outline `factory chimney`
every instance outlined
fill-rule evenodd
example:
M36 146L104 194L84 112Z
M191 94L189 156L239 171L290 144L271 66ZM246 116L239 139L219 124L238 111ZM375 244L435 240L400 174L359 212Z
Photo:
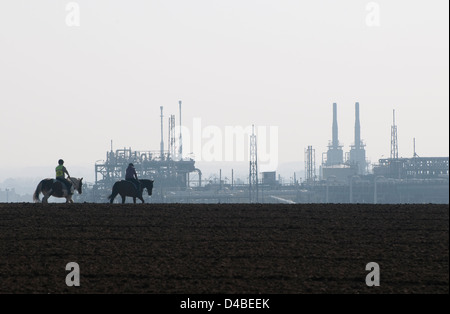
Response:
M335 103L333 103L333 115L332 134L332 147L335 149L337 149L339 145L338 137L338 133L337 114L337 104Z
M360 149L361 142L360 129L359 108L359 102L356 102L355 105L355 149L358 150Z
M161 160L164 160L164 148L163 131L163 106L160 106L161 116L161 134L160 151L160 156Z
M361 129L360 125L359 108L359 102L355 102L355 134L354 143L351 147L349 158L350 163L356 166L358 175L365 175L367 172L366 166L367 167L365 148L365 144L361 140L361 132L360 134Z
M333 113L332 134L332 138L331 142L329 142L327 154L326 166L338 165L343 163L343 155L342 146L340 146L338 138L337 112L337 104L333 102Z

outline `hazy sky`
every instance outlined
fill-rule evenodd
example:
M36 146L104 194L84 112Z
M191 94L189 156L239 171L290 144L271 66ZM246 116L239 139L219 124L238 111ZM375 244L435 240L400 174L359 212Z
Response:
M178 99L183 101L183 125L192 130L193 118L200 118L203 126L215 126L222 130L227 126L272 126L278 128L278 158L280 163L296 161L303 170L305 147L313 145L318 163L331 138L332 102L338 103L339 139L347 153L354 137L354 103L360 102L361 136L366 145L367 158L372 162L389 155L392 109L396 109L400 157L412 157L414 136L418 156L449 156L449 2L445 0L338 1L332 0L141 0L84 0L72 1L79 5L79 26L76 26L76 11L73 6L66 7L71 1L53 0L1 0L0 5L0 180L10 176L27 177L30 167L40 169L36 175L53 176L58 158L64 158L67 168L88 167L93 177L95 161L105 159L113 139L113 149L130 147L134 150L160 150L160 106L164 106L164 133L169 113L178 115ZM375 25L378 5L379 26Z

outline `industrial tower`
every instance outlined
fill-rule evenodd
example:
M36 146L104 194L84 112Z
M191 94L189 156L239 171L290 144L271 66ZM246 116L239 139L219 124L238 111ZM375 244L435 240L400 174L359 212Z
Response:
M332 136L332 141L328 146L326 165L329 166L343 164L343 154L342 145L339 144L338 135L337 112L337 104L333 102L333 113Z
M179 160L182 160L183 149L182 144L182 129L181 112L181 108L182 102L180 99L179 104L179 115L180 119L179 124L180 129L179 132Z
M356 166L358 175L366 175L366 155L364 147L365 147L361 139L360 132L359 108L359 102L355 102L355 126L354 143L351 147L350 154L350 162Z
M390 158L393 159L398 159L398 144L397 131L397 127L395 123L395 108L393 111L393 124L391 127L391 143Z
M257 138L254 129L254 124L252 127L252 134L250 137L250 149L249 180L249 199L250 203L257 203L259 200L259 187L258 176L257 153Z
M177 155L176 150L175 126L175 115L171 114L173 115L170 115L169 120L168 141L169 149L168 153L169 159L171 159L175 160Z
M160 114L161 122L161 133L160 150L160 156L161 160L163 160L165 159L164 148L164 142L163 135L164 137L163 128L163 106L160 106L161 116Z
M315 161L315 150L311 147L313 146L308 146L308 147L305 151L305 162L306 178L306 182L309 184L313 184L315 180L316 176Z

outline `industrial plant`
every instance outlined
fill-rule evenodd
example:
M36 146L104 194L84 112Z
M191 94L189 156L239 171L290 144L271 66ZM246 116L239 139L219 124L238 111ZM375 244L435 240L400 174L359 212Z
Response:
M338 103L332 103L332 115L331 140L328 144L328 150L321 156L317 170L315 148L310 146L305 147L304 178L286 183L281 182L275 171L260 173L258 169L258 159L257 136L254 130L249 137L249 161L248 176L243 180L235 180L232 175L231 183L222 180L222 172L218 168L219 178L218 182L202 182L202 170L196 167L194 159L183 157L183 144L181 131L177 132L175 115L168 116L167 139L164 133L164 107L160 107L161 129L160 150L138 151L127 148L113 149L112 140L110 151L106 152L106 160L95 163L95 183L86 186L83 195L74 196L78 201L95 202L105 202L113 184L123 178L129 162L134 164L139 177L154 180L154 188L152 197L144 195L146 202L155 203L287 203L365 203L369 204L386 203L449 203L449 157L420 157L415 153L409 158L398 158L397 126L395 122L395 109L393 113L393 122L391 128L391 147L390 158L381 158L369 168L369 163L366 158L365 144L361 138L360 111L360 104L356 101L355 108L354 141L348 152L344 152L344 146L339 142L338 123ZM179 111L178 124L181 130L182 101L178 101Z

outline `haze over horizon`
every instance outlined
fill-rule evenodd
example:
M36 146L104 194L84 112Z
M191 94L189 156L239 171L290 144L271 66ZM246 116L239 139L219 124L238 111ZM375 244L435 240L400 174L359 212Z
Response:
M63 158L72 176L79 177L88 172L93 180L95 161L104 160L113 140L113 149L128 148L139 151L160 151L160 106L164 106L164 138L167 149L167 118L174 113L178 122L178 101L182 100L182 124L193 134L196 119L201 119L202 129L212 127L224 134L227 127L247 127L252 125L277 129L277 164L298 164L297 170L304 170L304 149L310 144L316 150L316 168L331 139L332 104L337 102L339 138L345 153L354 142L354 104L360 103L361 137L366 145L367 157L372 163L390 154L390 129L395 108L400 157L412 157L414 137L418 156L449 156L449 2L444 0L426 1L347 1L344 5L331 0L311 1L279 0L214 1L208 0L166 0L125 2L116 0L74 1L79 7L79 26L67 26L67 16L73 12L65 6L71 1L23 0L0 2L0 141L1 145L0 182L8 178L52 177L58 159ZM367 25L368 3L379 5L379 26ZM231 162L221 162L222 168L229 170ZM208 143L208 134L204 134L202 145Z

